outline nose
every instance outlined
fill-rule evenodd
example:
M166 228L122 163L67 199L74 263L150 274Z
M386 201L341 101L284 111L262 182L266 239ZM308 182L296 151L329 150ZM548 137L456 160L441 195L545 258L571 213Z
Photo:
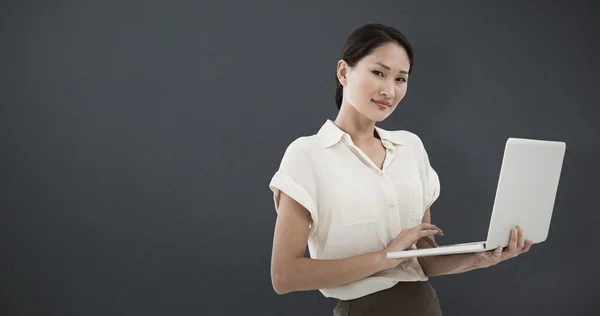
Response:
M394 93L394 85L386 81L387 82L383 82L381 87L380 94L386 97L387 98L394 98L395 94Z

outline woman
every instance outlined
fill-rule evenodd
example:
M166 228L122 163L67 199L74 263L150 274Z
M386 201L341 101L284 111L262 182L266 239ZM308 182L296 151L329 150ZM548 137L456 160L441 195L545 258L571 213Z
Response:
M386 258L385 252L437 246L433 235L443 235L442 230L431 224L430 208L440 193L440 184L436 173L429 163L428 156L419 136L407 131L388 131L374 125L390 116L406 93L408 80L413 68L413 53L410 43L397 29L379 24L369 24L355 30L347 40L337 67L337 89L335 97L339 112L335 121L327 120L315 135L300 137L290 144L270 184L278 216L275 227L271 271L273 287L278 294L318 289L326 296L339 299L333 315L422 315L442 315L436 293L428 281L428 277L462 272L491 266L529 250L532 243L524 241L521 229L512 231L509 247L488 252L395 260ZM310 258L303 257L308 243Z

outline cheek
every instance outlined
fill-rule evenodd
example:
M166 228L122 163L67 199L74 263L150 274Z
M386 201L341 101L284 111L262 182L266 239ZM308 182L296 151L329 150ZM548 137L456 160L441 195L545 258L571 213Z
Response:
M375 92L376 92L377 88L376 80L368 76L361 76L355 83L354 89L357 97L368 98L370 99Z
M357 76L352 80L348 82L348 86L349 94L347 95L350 102L356 105L362 104L365 100L369 100L373 94L374 86L374 80L368 78L364 76Z
M400 100L406 95L407 90L407 86L405 83L404 85L400 85L396 90L396 97L399 101Z
M373 94L377 89L377 81L374 77L370 76L364 76L361 82L362 90L367 93L369 94Z

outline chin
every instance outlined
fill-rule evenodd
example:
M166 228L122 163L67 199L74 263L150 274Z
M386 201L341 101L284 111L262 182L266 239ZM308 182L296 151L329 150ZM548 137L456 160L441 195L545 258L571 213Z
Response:
M389 115L380 115L374 119L375 122L379 122L383 121L388 118Z
M369 113L366 115L365 116L371 120L376 122L380 122L385 120L391 113L391 111L389 112L386 111L385 113L381 111L374 113Z
M393 112L393 108L389 108L385 110L382 110L378 108L372 106L372 102L368 102L370 103L368 105L355 108L357 111L365 117L372 121L379 122L384 120Z

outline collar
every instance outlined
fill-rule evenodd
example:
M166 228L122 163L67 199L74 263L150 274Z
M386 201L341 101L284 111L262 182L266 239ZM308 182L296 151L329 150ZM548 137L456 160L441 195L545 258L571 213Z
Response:
M329 147L339 142L343 138L345 137L350 138L349 134L340 129L334 122L328 119L320 129L317 134L324 148ZM404 143L397 134L391 132L375 126L375 129L382 141L382 143L387 149L395 150L394 145L404 145Z

